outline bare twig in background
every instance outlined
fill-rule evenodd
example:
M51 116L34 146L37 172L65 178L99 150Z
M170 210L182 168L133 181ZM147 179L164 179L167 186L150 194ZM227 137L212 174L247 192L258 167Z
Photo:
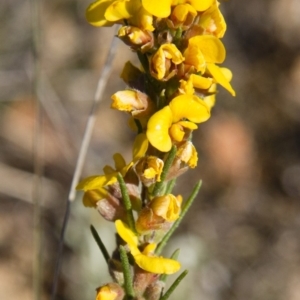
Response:
M64 238L66 230L70 212L70 204L74 200L76 196L76 192L75 188L78 183L79 179L81 175L85 159L89 145L93 129L96 119L96 112L109 77L112 67L112 63L115 56L116 51L117 47L117 39L113 38L109 51L107 55L106 60L99 79L91 111L88 119L83 138L75 168L69 193L68 198L67 205L60 236L59 246L54 276L51 296L51 300L54 300L56 296L57 286L59 278L61 266Z
M33 269L33 285L34 299L39 300L41 297L42 278L41 274L42 266L42 238L41 215L41 182L43 170L42 145L43 145L42 132L42 123L43 115L41 107L40 100L38 93L40 86L41 63L40 59L41 55L41 30L40 21L41 1L37 0L31 0L31 8L32 12L31 16L32 26L32 42L33 62L32 93L36 102L35 124L33 141L34 169L34 173L32 195L34 207L34 246Z

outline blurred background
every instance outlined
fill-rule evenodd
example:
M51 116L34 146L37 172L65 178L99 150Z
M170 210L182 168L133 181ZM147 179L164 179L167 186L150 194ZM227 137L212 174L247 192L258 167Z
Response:
M237 93L235 99L221 89L211 119L202 125L194 136L200 159L198 167L181 177L175 189L186 197L200 177L204 182L197 200L167 249L166 254L177 248L181 248L180 262L190 273L172 299L207 300L300 300L300 50L300 0L256 0L248 1L232 0L221 4L228 26L224 40L227 50L227 58L224 65L234 72L233 85ZM90 0L42 1L42 9L40 33L42 38L41 59L42 76L40 95L43 113L42 132L43 156L43 173L41 197L42 207L42 299L49 299L53 278L59 238L69 190L84 129L92 104L99 76L114 32L113 28L94 28L85 21L84 12ZM36 101L32 95L33 58L30 2L22 0L1 0L0 5L0 233L0 300L33 299L33 209L32 198L34 166L33 135L35 123ZM83 208L79 194L71 206L70 220L67 228L61 275L56 299L63 300L95 299L95 287L110 281L104 261L89 231L89 225L93 223L110 251L114 248L113 226L103 221L95 210ZM110 109L110 95L125 86L119 77L123 65L128 59L135 61L135 56L119 41L117 54L107 86L97 114L97 120L82 176L101 174L103 165L112 163L112 153L122 152L129 161L131 154L132 132L124 126L128 116Z

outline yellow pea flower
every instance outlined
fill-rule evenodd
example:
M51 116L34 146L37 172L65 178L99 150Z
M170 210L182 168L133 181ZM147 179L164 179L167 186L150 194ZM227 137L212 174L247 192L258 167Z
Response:
M180 142L184 139L185 129L192 130L196 129L197 127L196 123L204 122L210 118L210 110L203 100L194 95L181 95L174 98L170 103L170 104L157 112L149 119L146 134L148 139L152 146L163 152L169 152L172 146L172 141Z
M172 259L161 257L154 256L153 252L156 248L156 244L150 244L146 246L142 253L138 247L138 238L131 230L127 225L120 220L116 220L115 224L117 232L119 235L128 245L135 262L140 268L148 272L156 274L172 274L176 272L180 269L180 263Z
M152 26L153 19L152 15L143 8L140 0L98 0L90 4L86 11L86 18L89 23L94 26L111 26L115 24L115 23L119 23L126 19L128 20L129 25L133 25L138 27L143 30L153 31L154 29L153 24Z
M147 156L142 158L135 164L134 169L139 178L145 186L149 186L156 182L158 182L162 179L160 178L163 168L164 164L163 160L159 159L158 157L152 156Z
M129 112L133 117L138 118L148 116L152 113L154 109L154 105L150 98L145 94L141 92L134 90L123 90L125 91L120 91L112 95L111 99L112 99L111 109L112 108L122 111Z
M184 26L190 26L193 22L196 16L197 16L197 12L191 5L187 4L180 4L175 7L172 12L170 18L172 20L175 27Z
M97 293L96 300L113 300L117 299L118 295L115 291L111 290L111 288L107 285L98 289Z
M219 3L218 2L213 5L207 10L201 14L198 24L199 25L203 28L204 32L202 33L207 34L211 34L217 37L218 38L222 38L224 35L226 31L227 27L226 23L222 14L218 7L219 7Z
M196 36L189 39L187 48L184 52L185 61L184 63L188 65L194 66L197 72L204 73L207 63L221 63L225 60L226 52L225 48L222 42L214 36L204 35L202 36Z
M171 7L180 4L188 3L197 11L201 12L206 10L213 4L214 0L142 0L142 4L145 9L150 13L155 16L160 18L164 18L168 17L171 13Z
M194 87L198 89L202 89L204 90L209 89L212 84L213 84L213 80L211 78L207 78L196 74L191 74L188 80L187 81L183 80L180 80L180 84L179 91L181 94L187 94L191 95L194 94Z
M140 159L146 153L148 146L148 141L145 134L139 134L136 138L134 143L133 150L133 161L127 164L121 154L116 153L113 157L115 164L115 169L109 166L105 166L103 169L105 175L97 175L88 177L83 180L77 185L76 189L85 191L93 190L97 190L117 182L117 176L119 172L124 177L128 171L132 166L136 160Z
M152 56L150 66L150 71L152 76L159 80L167 80L176 74L176 70L174 70L174 65L178 65L184 61L184 58L181 53L174 44L165 44L161 45L157 52Z
M173 222L178 219L181 209L182 198L180 195L176 197L172 194L168 194L163 196L154 198L150 203L149 206L152 210L154 214L161 217L167 221L169 222Z
M115 283L109 283L107 284L102 286L97 289L97 291L96 300L119 300L123 299L124 295L124 291L123 291L122 287Z
M186 142L178 148L176 155L181 161L189 165L190 168L195 168L197 165L198 159L198 155L196 149L192 143L193 142L188 141Z

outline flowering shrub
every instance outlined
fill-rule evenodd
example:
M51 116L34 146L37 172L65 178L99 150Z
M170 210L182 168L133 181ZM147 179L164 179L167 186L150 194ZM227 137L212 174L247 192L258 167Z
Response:
M160 252L195 198L200 188L200 181L196 186L188 199L183 200L181 195L173 195L172 191L176 178L191 168L195 168L198 160L197 152L192 142L192 132L198 128L199 124L209 120L219 84L234 96L235 94L230 82L232 76L231 71L218 65L224 62L226 54L225 48L221 40L226 30L226 25L217 0L98 0L87 8L86 17L89 23L95 26L109 26L120 24L118 37L136 53L141 63L140 68L127 61L121 75L127 86L125 90L116 92L112 97L112 108L128 114L130 127L137 133L133 146L132 161L127 164L120 153L114 154L115 167L105 166L102 175L95 175L82 180L76 188L84 191L83 202L85 206L97 208L100 213L106 220L114 222L118 236L116 250L111 257L105 249L104 245L92 226L92 231L106 259L113 282L97 288L96 300L141 299L150 300L167 299L186 273L182 273L167 292L163 291L166 274L172 274L180 270L180 264L177 260L177 252L170 258L160 257Z

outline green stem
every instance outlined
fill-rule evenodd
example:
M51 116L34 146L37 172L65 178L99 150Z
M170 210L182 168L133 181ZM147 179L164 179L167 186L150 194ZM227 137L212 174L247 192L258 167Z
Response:
M99 235L93 225L90 225L90 229L95 240L101 251L103 256L106 261L107 265L110 259L110 256L108 252Z
M161 191L162 188L167 175L170 168L171 167L175 157L176 156L177 148L175 145L173 145L164 164L163 170L161 174L161 181L156 183L153 190L152 195L154 196L158 196Z
M185 271L181 273L177 279L175 280L171 286L167 291L160 299L161 300L167 300L174 291L179 284L184 278L188 273L188 272L186 269Z
M191 194L184 204L182 208L182 211L179 217L174 223L170 230L168 231L159 244L155 252L158 256L160 254L164 247L165 246L172 235L181 222L183 218L187 212L198 194L202 184L202 183L201 179L195 186Z
M125 248L122 246L119 247L121 261L123 270L124 278L124 286L126 294L129 298L133 298L134 296L133 282L131 272L131 270L127 254Z
M126 211L127 217L127 221L130 228L135 234L136 232L135 223L132 208L132 206L125 182L121 174L119 173L118 172L117 178L119 183L122 196L123 203Z
M171 193L176 183L176 178L172 179L172 180L168 182L165 192L166 195Z

